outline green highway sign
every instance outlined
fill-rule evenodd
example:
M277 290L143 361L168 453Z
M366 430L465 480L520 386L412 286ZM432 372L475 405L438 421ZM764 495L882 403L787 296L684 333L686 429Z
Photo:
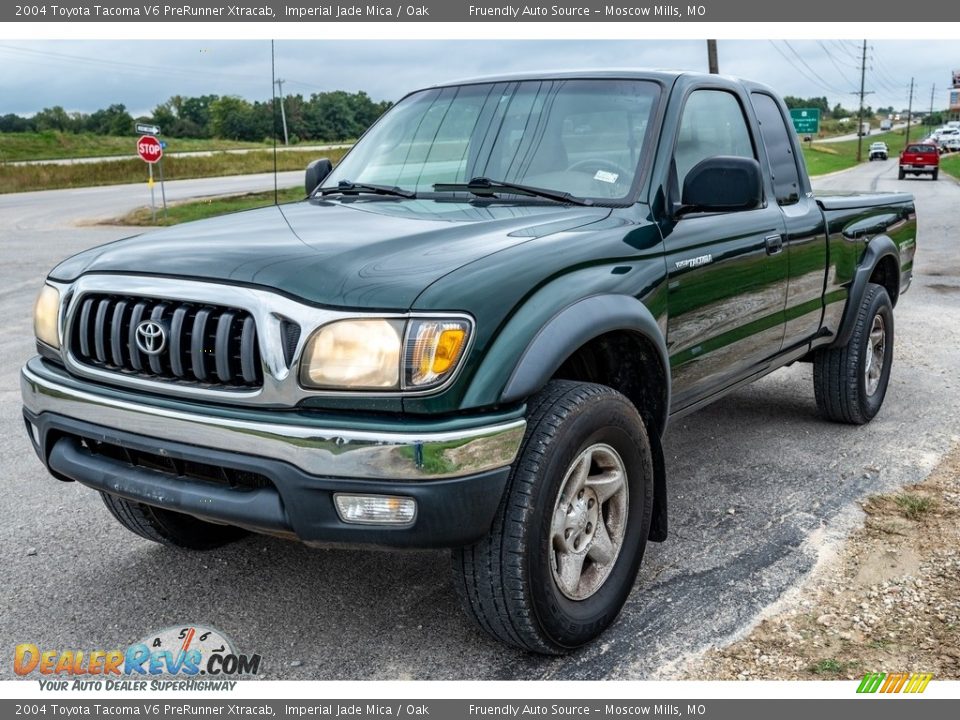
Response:
M820 117L820 108L795 108L790 110L791 119L797 133L801 135L810 135L819 133Z

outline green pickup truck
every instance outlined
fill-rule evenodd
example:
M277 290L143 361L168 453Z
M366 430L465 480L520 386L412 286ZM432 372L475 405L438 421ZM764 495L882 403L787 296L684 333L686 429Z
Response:
M880 411L893 358L893 307L911 282L916 230L915 202L906 193L814 196L784 102L762 84L691 73L608 71L497 77L437 86L409 94L373 125L336 168L320 159L306 169L306 200L165 229L85 251L62 262L50 274L34 306L38 356L26 362L21 378L26 430L52 476L93 487L122 526L152 541L202 551L255 531L311 544L451 549L455 582L466 611L494 638L533 652L560 654L594 639L614 620L633 587L647 541L666 540L669 487L661 443L669 422L789 363L813 362L816 405L828 420L863 425Z

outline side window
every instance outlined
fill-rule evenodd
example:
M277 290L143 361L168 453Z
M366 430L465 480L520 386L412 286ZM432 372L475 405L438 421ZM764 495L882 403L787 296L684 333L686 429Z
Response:
M696 90L689 95L683 112L674 156L677 176L678 189L682 189L686 174L700 161L713 156L726 155L756 158L749 132L740 104L734 94L719 90Z
M799 201L799 177L796 160L789 134L793 129L788 129L777 103L770 95L755 93L751 96L759 123L761 135L768 155L777 201L780 206L793 204Z

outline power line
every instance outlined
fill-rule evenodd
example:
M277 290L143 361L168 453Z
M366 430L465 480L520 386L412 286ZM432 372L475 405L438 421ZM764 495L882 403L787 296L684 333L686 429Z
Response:
M42 57L48 57L58 60L67 60L99 66L106 66L112 69L121 71L125 69L131 71L148 71L152 73L161 72L168 74L173 73L195 75L200 74L238 79L249 80L249 76L200 69L171 66L161 66L123 61L110 60L49 51L44 51L8 45L0 45L0 50Z
M830 88L831 92L842 93L842 91L835 88L818 74L803 58L792 46L789 41L783 40L784 43L804 66L817 78L819 79L823 86Z
M249 75L198 68L167 65L156 65L126 61L108 60L87 56L70 54L46 50L40 50L5 44L0 44L0 52L4 52L32 56L39 61L49 58L49 62L61 65L64 60L74 63L80 63L99 68L108 67L111 71L142 76L160 73L167 75L171 74L194 77L200 75L247 82L251 79ZM316 85L290 79L288 82L310 88L316 88Z
M845 74L833 56L833 55L824 43L818 40L818 43L825 53L840 75L849 85L853 85L853 83Z
M895 80L887 70L876 52L875 46L871 46L872 54L871 59L875 62L872 68L875 72L876 79L883 85L885 85L887 90L896 93L901 93L906 88L906 84Z
M850 50L839 41L830 41L833 49L836 52L844 66L850 69L856 69L857 67L855 56L851 54Z
M810 76L806 71L791 60L782 49L775 44L773 40L767 40L774 48L793 69L807 80L818 87L819 89L836 94L837 91L826 88L819 82Z

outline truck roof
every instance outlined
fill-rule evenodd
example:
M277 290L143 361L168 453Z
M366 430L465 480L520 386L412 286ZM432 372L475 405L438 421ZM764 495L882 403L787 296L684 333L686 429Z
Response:
M500 82L513 82L525 80L604 79L629 79L657 81L669 85L681 76L712 78L720 77L755 89L765 87L757 83L737 77L725 75L712 75L705 73L672 69L611 68L591 69L525 72L465 78L436 84L430 87L445 87L474 84Z

